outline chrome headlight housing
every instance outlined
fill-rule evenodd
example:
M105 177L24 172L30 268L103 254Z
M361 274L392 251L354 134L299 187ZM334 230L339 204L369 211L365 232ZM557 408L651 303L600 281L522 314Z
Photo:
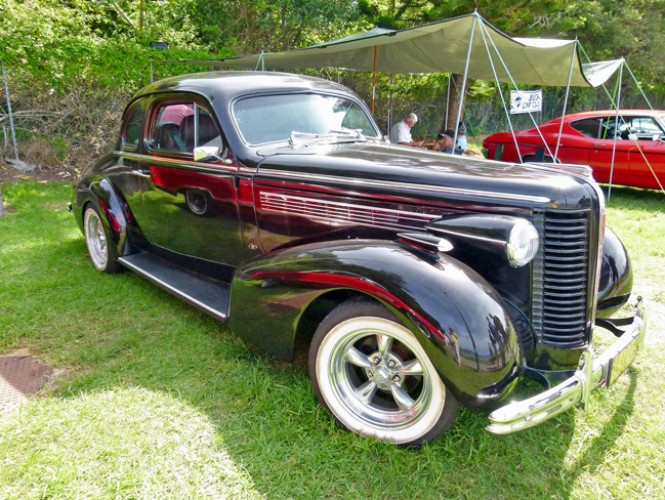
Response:
M514 225L510 231L506 246L506 256L509 263L512 267L521 267L529 263L536 255L539 245L539 237L538 232L534 225L528 221L520 218Z
M476 248L497 254L506 259L510 266L517 268L525 265L532 261L538 252L539 244L539 234L536 228L529 220L515 216L482 214L470 214L457 217L438 219L427 224L427 230L433 233L454 245L458 242L463 242Z

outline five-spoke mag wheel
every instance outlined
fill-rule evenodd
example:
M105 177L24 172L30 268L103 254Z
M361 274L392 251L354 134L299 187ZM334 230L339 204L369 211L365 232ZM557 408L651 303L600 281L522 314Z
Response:
M83 229L89 256L94 266L100 271L110 273L118 271L120 267L116 261L110 245L110 238L108 233L97 210L92 205L88 205L84 212Z
M342 425L356 433L400 444L417 444L434 439L448 429L458 412L458 404L447 390L434 367L412 332L396 321L388 311L378 303L355 299L340 305L325 318L315 333L310 352L310 372L317 397Z

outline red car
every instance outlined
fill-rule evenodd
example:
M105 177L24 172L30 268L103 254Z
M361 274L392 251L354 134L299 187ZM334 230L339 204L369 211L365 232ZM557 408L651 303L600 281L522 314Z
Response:
M554 157L561 163L588 165L592 168L596 181L649 188L662 189L665 184L665 111L637 110L622 110L617 119L616 111L597 111L571 114L563 117L563 128L559 117L536 128L515 132L519 152L510 131L490 135L482 142L488 158L509 162L552 162ZM612 158L614 154L614 165L612 174ZM615 147L615 132L617 138Z

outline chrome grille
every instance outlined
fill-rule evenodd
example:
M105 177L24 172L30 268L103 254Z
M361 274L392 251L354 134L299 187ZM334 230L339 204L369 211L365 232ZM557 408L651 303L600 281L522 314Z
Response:
M534 282L533 309L534 325L540 332L540 339L543 344L559 347L572 348L585 346L588 340L587 323L587 307L589 288L589 212L566 212L548 211L538 217L543 229L542 249L534 264Z
M304 216L317 220L325 221L335 224L345 224L350 223L383 227L402 230L407 229L420 229L432 220L436 219L440 215L420 213L413 211L389 209L366 205L336 202L328 200L304 197L278 193L264 192L260 193L261 208L267 211L283 213L292 216Z

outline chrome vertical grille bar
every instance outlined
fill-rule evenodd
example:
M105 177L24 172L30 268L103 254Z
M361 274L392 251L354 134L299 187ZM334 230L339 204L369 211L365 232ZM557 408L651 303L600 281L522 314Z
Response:
M574 212L549 210L540 215L539 221L542 225L542 249L534 263L533 272L533 301L532 305L533 323L537 330L540 341L545 345L567 348L583 347L588 343L587 320L587 307L589 288L589 212L583 211Z

